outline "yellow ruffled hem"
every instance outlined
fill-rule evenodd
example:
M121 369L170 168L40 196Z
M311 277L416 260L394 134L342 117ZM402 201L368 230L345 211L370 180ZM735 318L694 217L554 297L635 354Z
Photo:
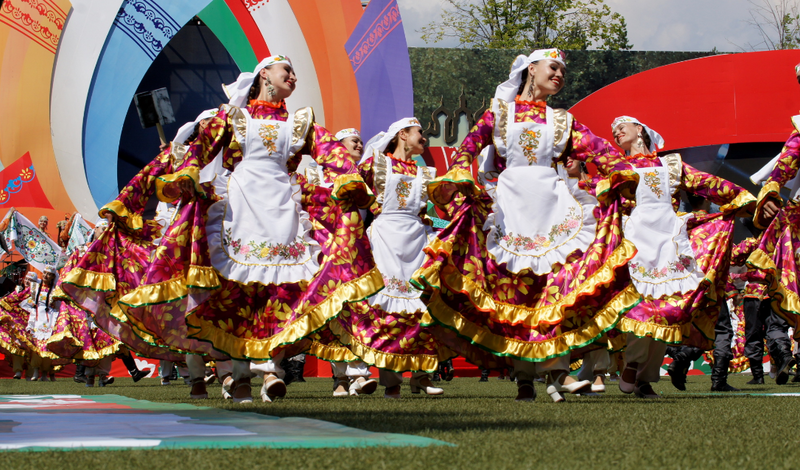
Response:
M407 354L397 354L384 352L367 346L343 328L339 323L334 321L329 324L331 331L339 338L341 342L348 345L356 356L369 365L396 372L416 371L433 372L438 368L439 362L455 357L455 353L443 346L439 346L436 355Z
M69 284L82 288L87 288L99 292L112 292L116 291L116 280L113 274L109 273L100 273L77 267L74 267L67 275L63 282Z
M758 228L763 230L767 228L767 226L762 226L759 222L762 216L763 206L768 200L772 200L780 207L783 203L780 193L780 186L777 182L771 181L764 185L761 189L758 196L756 205L753 216L754 225Z
M30 352L26 349L23 349L9 343L1 339L0 340L0 348L5 350L10 354L20 356L24 356Z
M639 174L633 170L613 171L608 177L598 181L595 192L599 203L606 204L611 200L615 199L617 194L620 194L627 199L631 200L635 199L635 195L636 187L639 181ZM612 188L616 188L616 191L611 191Z
M627 318L622 318L616 328L623 333L629 333L641 338L649 337L655 340L671 344L681 344L684 336L688 336L691 325L690 323L679 325L660 325L653 323L647 323Z
M164 195L163 191L167 184L179 181L181 179L187 178L192 181L196 192L199 194L205 194L204 189L199 185L200 177L200 172L199 168L192 166L169 175L159 176L156 180L156 195L161 202L171 203L175 202L178 198L169 198Z
M496 335L466 319L458 312L449 307L441 298L440 292L436 289L428 304L429 312L436 312L435 321L457 332L460 336L497 355L512 357L531 362L540 362L567 354L571 351L591 344L616 325L619 318L641 301L640 295L631 284L601 309L597 311L592 321L579 328L547 340L536 342L529 342Z
M336 362L353 362L360 359L347 347L342 345L336 346L322 344L314 340L306 352L322 360Z
M752 213L757 201L755 197L747 190L742 190L733 201L720 207L720 212L727 213L735 211L737 216L750 216Z
M474 178L471 172L460 168L451 168L446 174L441 177L433 179L428 185L428 193L430 201L438 206L443 207L447 205L453 198L460 188L468 188L468 193L475 193L477 189Z
M123 309L144 307L150 305L156 305L176 301L187 297L189 288L205 289L209 290L219 288L221 284L218 276L213 267L201 266L190 266L185 277L171 279L154 284L141 285L121 298L119 303L124 305Z
M108 212L115 215L116 220L120 221L125 224L126 227L133 230L141 230L143 227L143 219L141 215L130 211L123 203L118 200L115 200L102 207L99 211L99 217L104 218Z
M234 359L253 360L262 360L271 358L272 351L281 346L295 343L323 327L333 318L339 314L344 303L363 300L381 290L384 286L382 276L376 267L358 278L338 286L333 294L302 316L281 332L269 338L261 339L250 339L238 337L225 332L209 321L200 319L193 315L188 315L186 319L187 325L196 331L190 333L190 337L212 343L214 348L225 353Z
M770 273L768 277L770 282L769 291L772 295L772 299L771 303L773 310L786 320L791 326L795 327L799 324L797 316L800 315L800 296L784 287L779 281L779 274L776 266L771 258L762 250L757 248L751 254L746 263L749 267Z
M615 277L615 269L626 264L638 252L632 242L624 238L621 244L616 248L607 261L578 288L557 302L545 307L532 308L498 301L481 289L479 285L462 274L450 263L439 270L434 266L428 269L421 269L414 274L414 278L423 277L431 286L440 288L442 280L449 290L468 294L473 305L480 311L494 311L504 324L521 325L535 329L542 323L549 325L558 323L563 317L564 311L575 304L579 295L589 295L600 285L609 284ZM452 244L443 242L439 239L435 239L426 250L443 251L448 254L452 252ZM437 278L441 272L441 278Z
M100 350L87 351L80 349L74 356L70 357L56 356L60 358L91 361L103 359L103 358L117 354L121 346L121 343L115 341L112 345ZM70 333L68 332L62 332L52 336L48 341L47 344L59 342L66 339L75 340L71 344L77 348L83 348L84 344Z
M332 191L332 197L336 200L348 200L352 199L355 204L361 209L368 209L376 200L375 196L371 190L360 175L356 174L344 174L336 177Z

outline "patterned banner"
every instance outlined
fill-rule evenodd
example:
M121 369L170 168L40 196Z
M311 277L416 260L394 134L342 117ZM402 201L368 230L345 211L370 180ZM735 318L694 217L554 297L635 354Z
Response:
M51 0L4 0L0 9L0 21L29 38L34 42L50 52L55 53L63 26L66 19L67 14Z
M396 0L371 0L345 46L352 68L355 74L359 92L361 112L361 134L367 139L388 128L390 124L401 118L414 115L413 85L407 44L402 25L402 21Z
M12 242L25 261L38 270L44 272L45 268L52 267L59 269L64 266L66 260L61 249L58 244L41 231L29 220L17 211L13 210L5 216L8 220L8 226L3 230L2 235L6 242L6 245L10 247Z

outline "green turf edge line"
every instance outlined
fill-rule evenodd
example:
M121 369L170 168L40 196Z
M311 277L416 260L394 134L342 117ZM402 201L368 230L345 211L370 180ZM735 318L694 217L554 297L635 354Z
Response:
M257 66L258 60L244 32L230 9L223 0L212 0L197 16L204 22L223 45L231 56L241 71L251 71Z

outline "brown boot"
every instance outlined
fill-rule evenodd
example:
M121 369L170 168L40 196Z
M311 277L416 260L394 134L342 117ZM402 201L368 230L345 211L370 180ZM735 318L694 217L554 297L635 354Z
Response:
M191 380L191 384L190 399L207 399L208 395L205 381L203 377L199 377Z

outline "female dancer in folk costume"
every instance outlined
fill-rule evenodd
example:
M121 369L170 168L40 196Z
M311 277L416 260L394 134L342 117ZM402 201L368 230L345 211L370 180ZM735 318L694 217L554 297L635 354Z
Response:
M772 169L759 193L757 205L753 221L757 228L764 229L758 244L747 260L748 268L761 272L766 288L767 298L771 298L772 310L794 328L796 340L799 336L798 317L800 313L800 286L798 282L798 264L800 260L800 183L798 172L800 165L800 115L792 117L793 130L777 159L770 162ZM776 382L785 383L788 378L788 370L796 363L790 353L779 352L775 357L777 371ZM768 317L762 307L757 307L757 299L745 300L745 320ZM789 198L784 202L780 193L781 187L789 190ZM754 320L751 326L759 330L764 327ZM753 342L750 356L756 357L755 342ZM775 348L783 351L787 348Z
M303 350L321 359L330 361L334 380L333 397L357 396L363 394L372 394L376 390L378 382L370 378L371 373L368 366L334 335L329 327L331 322L326 327L309 336L310 345ZM364 145L358 130L354 128L345 128L335 134L335 138L346 148L353 163L357 163L362 160ZM304 177L308 184L318 187L317 191L327 191L334 183L316 162L311 162L306 169ZM324 214L315 214L311 212L312 217L324 219Z
M0 299L0 351L5 355L12 355L13 379L21 379L25 357L31 354L32 343L27 328L30 312L17 307L29 298L32 292L37 292L39 284L37 274L31 271L27 273L24 279L22 288L11 293Z
M139 369L126 346L98 327L89 313L80 308L71 298L64 293L62 287L64 278L78 263L85 254L92 241L101 235L108 224L107 219L98 219L89 239L83 244L77 245L64 266L52 298L58 302L58 315L51 335L47 342L47 349L58 356L80 361L79 368L84 371L76 373L76 380L84 380L88 387L93 387L95 375L100 375L99 385L103 386L109 383L107 378L113 359L117 356L121 357L135 383L147 376L147 372Z
M329 324L331 331L363 361L357 363L367 371L365 363L379 368L381 384L387 387L384 396L388 398L400 398L401 372L412 371L411 386L412 394L422 391L430 395L441 395L443 390L432 385L429 373L436 370L440 361L455 356L450 350L440 344L420 322L427 308L420 298L421 292L408 283L414 271L421 266L424 257L423 248L432 240L434 233L430 221L426 219L427 185L435 176L435 168L419 166L411 156L422 154L425 141L417 118L404 118L392 124L382 137L368 147L360 166L361 174L376 196L376 202L370 209L374 219L368 230L372 253L386 287L379 293L363 301L347 305L341 315Z
M172 173L182 161L185 152L172 147L165 149L124 187L117 198L101 208L98 214L108 222L99 225L103 233L96 233L94 242L89 245L85 254L64 277L61 288L79 307L89 313L97 326L140 356L165 360L181 360L181 354L143 339L146 335L132 324L117 302L120 298L138 286L149 263L153 251L156 247L152 241L161 236L161 228L156 221L143 219L146 203L156 191L155 181L161 175Z
M37 285L35 290L31 290L30 295L21 302L15 305L8 303L10 307L26 311L28 320L26 329L28 334L24 337L28 344L30 355L29 360L34 371L31 380L39 380L44 381L55 380L54 362L58 360L62 365L71 362L60 358L46 349L46 342L52 332L58 312L51 297L53 292L56 279L56 270L51 267L46 267L43 274L42 282Z
M160 318L144 315L142 309L129 309L124 296L119 302L120 309L124 315L126 321L141 339L153 346L163 347L179 353L187 353L179 359L186 362L191 386L190 398L201 399L208 397L205 380L205 357L223 362L229 359L225 354L214 349L209 343L190 338L185 322L167 325ZM218 109L209 109L198 115L196 119L181 126L167 150L176 164L171 167L168 173L176 171L179 164L183 162L190 145L209 124L217 113ZM165 243L163 237L181 209L179 204L160 202L154 220L159 226L158 237L153 240L154 252L163 252ZM208 199L216 200L214 182L201 184ZM174 359L162 359L161 371L172 371ZM162 376L162 385L169 385L169 379Z
M636 251L633 245L622 238L617 191L629 192L638 177L608 142L596 136L564 110L553 110L542 100L559 92L564 84L564 53L552 49L534 51L529 57L517 56L508 80L498 87L491 109L484 114L462 144L448 173L428 186L433 202L441 206L448 205L452 221L426 249L427 259L413 281L426 290L430 315L439 323L458 332L465 348L473 344L499 355L513 358L519 400L530 401L536 397L532 382L537 374L548 375L548 392L555 401L563 400L562 392L578 393L591 384L568 377L570 351L589 345L615 326L619 316L637 303L641 298L630 284L627 263ZM583 205L575 198L553 165L569 157L579 161L593 161L606 178L598 185L597 196L601 203L595 210L596 230L592 233L582 230L585 220ZM497 149L493 163L500 175L491 199L475 188L469 168L482 149L492 143ZM460 188L466 198L452 198Z
M636 204L623 226L625 237L637 246L638 251L629 264L632 281L645 300L626 313L617 326L618 330L627 334L626 367L619 381L620 390L644 398L659 398L650 384L659 380L661 364L668 344L693 344L692 333L700 334L704 343L712 340L721 304L725 299L724 291L729 266L735 217L752 210L756 200L748 191L723 179L697 170L683 162L679 154L658 157L656 147L663 147L663 137L633 117L623 116L613 121L612 128L615 141L625 152L641 179L636 194ZM703 212L676 214L680 189L720 205L721 212L713 215Z
M355 205L368 206L373 199L345 148L326 130L315 123L312 109L304 108L290 114L283 101L292 94L297 79L288 57L274 56L263 60L252 73L244 73L227 89L231 97L188 150L185 163L173 174L159 178L159 198L169 202L181 198L184 204L165 235L141 286L124 300L129 314L143 319L146 315L166 323L166 329L179 328L185 320L192 337L208 342L233 358L234 401L251 402L251 369L265 376L261 396L265 402L286 394L280 364L286 348L306 338L339 314L344 303L360 300L378 291L383 283L374 265ZM215 203L198 183L200 170L221 152L223 167L232 171L224 198ZM335 186L319 192L299 183L295 171L303 153L312 156ZM315 214L324 214L324 222ZM144 313L131 313L140 308Z

